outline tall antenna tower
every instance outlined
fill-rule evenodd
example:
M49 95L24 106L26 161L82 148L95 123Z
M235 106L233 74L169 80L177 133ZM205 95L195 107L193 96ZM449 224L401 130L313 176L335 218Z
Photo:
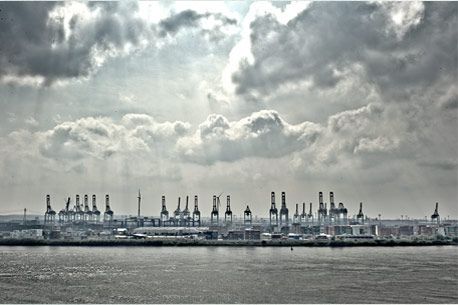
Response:
M138 191L138 219L140 219L141 211L140 212L141 204L141 197L140 188Z

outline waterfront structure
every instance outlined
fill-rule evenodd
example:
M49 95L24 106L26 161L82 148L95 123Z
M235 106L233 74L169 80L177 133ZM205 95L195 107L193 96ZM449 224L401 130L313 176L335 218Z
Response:
M252 213L248 205L247 206L244 212L244 224L252 224Z
M338 220L338 210L335 206L334 199L334 193L332 192L330 192L330 203L329 218L329 222L332 223L336 223Z
M360 206L360 208L358 213L356 217L358 221L358 222L363 223L364 223L364 216L362 208L363 207L363 203L361 201Z
M105 197L106 201L106 208L104 214L104 224L108 226L111 226L112 224L114 212L111 210L109 196L107 193Z
M232 225L232 213L230 205L230 195L227 195L227 205L225 215L225 224L228 225Z
M54 225L56 212L51 208L50 195L46 195L46 210L45 214L44 223L45 227L50 226L52 227Z
M193 220L193 226L196 227L196 226L199 227L201 226L201 214L198 207L198 197L196 194L194 197L195 205L194 203Z
M219 204L219 198L221 195L221 193L218 197L215 195L213 195L213 205L211 215L211 225L218 225L219 223L219 208L218 210L219 205L217 205L217 199ZM216 217L216 221L215 219Z
M271 231L273 231L273 227L278 227L278 209L276 208L275 199L275 192L271 192L271 207L269 211L269 220Z
M105 209L103 221L99 221L100 213L97 208L96 201L96 194L92 195L92 210L89 209L88 194L84 195L84 204L80 202L80 195L75 195L75 204L71 206L71 197L67 198L64 209L59 212L59 222L55 222L56 212L51 208L50 195L46 195L46 208L43 225L39 226L38 222L24 221L14 224L0 224L0 233L29 228L41 228L47 237L58 236L65 238L82 238L90 233L80 233L90 230L103 230L107 236L111 236L110 230L121 228L126 228L129 232L139 227L201 227L209 224L212 230L210 240L218 237L227 238L237 236L245 236L245 229L255 228L262 233L275 235L279 233L283 236L307 236L311 237L321 234L326 234L330 236L348 236L377 236L384 238L390 238L402 236L416 236L457 235L456 223L450 222L441 223L438 211L438 202L431 217L431 222L411 219L407 217L402 221L381 220L380 216L374 220L364 215L361 201L358 212L352 219L347 220L348 211L341 201L336 208L334 192L330 192L330 207L328 215L327 205L323 201L323 192L319 192L318 200L319 206L317 213L319 221L314 224L313 202L309 207L309 213L307 213L305 203L302 204L302 211L300 215L298 203L290 224L286 204L286 194L282 191L282 205L280 211L280 220L278 220L278 211L275 204L275 192L271 192L271 203L268 219L258 218L254 221L252 213L248 205L243 213L243 218L235 219L231 206L230 195L226 195L227 201L224 223L219 223L219 196L213 196L213 207L210 219L201 219L198 203L198 195L194 196L194 209L192 217L189 208L189 196L186 196L186 209L181 210L181 197L178 197L178 205L173 217L169 219L164 196L162 196L162 209L158 218L137 216L114 219L114 213L111 208L109 194L105 196ZM55 233L63 229L66 233ZM79 232L77 237L71 231ZM141 200L140 191L137 198ZM32 222L37 227L32 227ZM2 226L6 231L1 230Z
M282 203L280 211L280 225L281 227L290 225L289 224L289 219L288 210L286 206L286 196L285 192L282 192L281 197L282 195Z
M432 223L436 222L436 224L440 224L440 219L438 211L438 202L436 202L436 206L434 212L431 216L431 221Z
M165 196L162 196L162 206L161 210L160 217L161 222L165 224L165 223L169 221L169 213L166 207L166 200Z
M96 203L96 196L94 193L92 196L92 214L93 218L92 219L93 223L99 223L100 219L101 212L98 209Z
M185 209L183 211L182 221L182 225L186 226L190 226L191 219L190 214L190 213L188 205L189 196L186 196L186 200Z

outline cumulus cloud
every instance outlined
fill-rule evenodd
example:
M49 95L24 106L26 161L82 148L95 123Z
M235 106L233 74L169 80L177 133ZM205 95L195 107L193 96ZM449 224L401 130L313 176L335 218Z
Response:
M452 3L431 3L411 2L383 3L341 2L329 3L313 2L304 10L285 22L281 17L283 12L269 4L253 4L245 20L243 38L232 50L227 68L223 74L224 84L227 90L247 99L263 99L291 83L306 82L312 88L327 90L336 86L349 76L360 78L373 85L385 100L400 100L419 97L432 86L447 88L456 83L457 49L457 6ZM355 74L347 73L354 70Z
M415 150L421 142L414 132L408 130L408 125L395 121L391 124L385 124L392 114L390 109L380 104L371 104L354 110L349 110L330 116L320 135L314 144L294 153L291 160L290 164L298 176L302 176L306 173L316 175L325 175L324 173L335 175L341 175L347 172L352 173L371 168L378 168L382 163L403 159L407 156L415 157ZM410 137L411 141L406 143L405 139Z
M22 147L20 150L36 154L53 161L77 165L83 160L100 160L107 161L120 155L128 157L133 155L172 162L186 162L200 164L213 164L217 162L236 162L248 157L273 158L280 158L293 152L302 150L314 144L324 129L319 124L304 122L293 125L284 121L275 110L263 110L237 121L230 121L222 115L212 114L200 125L194 133L190 133L191 124L182 121L168 122L158 122L151 116L144 114L126 114L118 121L105 117L87 117L72 121L61 122L51 129L44 131L17 131L9 134L3 141L11 141ZM26 149L30 137L34 138L33 145ZM5 145L6 150L12 145Z
M294 124L287 123L275 110L261 110L239 120L231 121L222 115L212 114L191 133L191 123L181 121L169 122L158 122L151 116L144 114L125 114L119 122L106 117L88 117L73 121L61 122L48 131L36 131L34 145L42 157L58 162L77 163L82 160L89 159L106 161L117 156L127 157L134 155L169 162L177 162L204 165L213 165L219 162L235 163L247 158L278 159L289 156L293 159L292 166L299 171L306 169L323 170L331 166L363 168L372 167L382 160L391 160L416 157L423 160L430 160L421 148L429 141L429 137L401 120L394 120L389 124L384 123L392 118L394 109L380 104L371 104L357 109L344 111L331 116L325 125L307 121Z
M200 125L194 136L180 139L178 143L178 150L184 159L193 162L205 164L212 164L218 161L232 162L247 157L253 157L276 158L283 156L314 143L321 131L321 126L307 121L297 125L290 125L283 120L276 111L268 110L264 110L252 114L248 117L242 119L238 121L230 122L224 116L213 114L209 116L205 122Z
M102 117L93 117L83 118L73 122L65 122L58 125L51 130L44 132L41 136L43 140L40 146L40 151L43 156L59 160L78 160L89 157L97 159L106 159L115 154L140 153L150 154L154 152L156 156L167 153L178 137L185 135L190 125L179 121L172 123L168 122L160 123L156 122L152 117L144 114L127 114L122 119L120 124L115 122L111 119Z

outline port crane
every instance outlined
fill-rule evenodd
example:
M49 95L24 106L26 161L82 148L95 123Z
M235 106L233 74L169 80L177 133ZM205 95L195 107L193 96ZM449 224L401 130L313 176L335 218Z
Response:
M436 206L434 212L431 216L431 221L433 224L435 219L436 221L437 222L435 223L440 224L440 219L438 211L438 202L436 202Z
M178 197L178 203L177 208L174 212L174 221L173 219L174 225L179 225L180 221L181 223L182 213L180 207L181 201L181 197Z
M100 221L100 217L101 213L97 208L96 201L96 196L94 193L92 196L92 210L93 220L96 224L97 223Z
M270 224L271 232L272 230L273 226L278 227L278 209L276 208L275 199L275 192L271 192L271 207L269 211L269 216ZM273 223L274 220L274 225Z
M194 206L193 217L193 226L196 226L196 223L198 224L197 226L200 227L201 225L201 214L198 208L198 197L196 194L194 197L194 202L195 202Z
M339 204L338 210L339 216L339 220L345 224L346 224L347 220L347 216L348 212L347 208L345 208L343 203L341 201Z
M296 208L295 213L293 216L293 224L300 224L300 215L298 211L298 208L299 204L296 204Z
M281 227L284 223L287 227L289 225L289 221L288 210L286 206L286 197L285 192L282 192L281 197L282 195L282 205L280 211L280 225ZM284 221L283 223L283 219L284 217Z
M88 201L88 196L86 193L84 196L84 219L87 223L88 222L92 219L92 212L89 208Z
M310 219L312 224L313 224L313 220L314 218L312 210L312 202L310 202L309 214L307 216L310 223Z
M166 207L166 200L165 196L162 196L162 206L160 215L160 219L162 223L168 222L169 220L169 213Z
M330 192L330 203L329 218L331 223L335 223L337 221L338 217L338 210L335 205L334 198L334 193L332 192Z
M230 205L230 195L227 195L227 205L225 215L225 223L231 225L232 223L232 213ZM228 223L228 219L230 219L230 220Z
M45 218L44 220L45 226L53 226L55 219L56 212L52 209L50 199L50 195L46 195L46 202L47 208L45 214Z
M318 221L320 224L324 222L326 220L327 216L327 209L323 202L323 193L321 192L319 192L319 202L318 217Z
M109 226L111 226L113 219L114 212L111 210L110 203L109 195L107 194L106 193L105 200L105 206L104 219L104 223L108 225Z
M356 217L358 221L358 222L363 223L364 223L364 216L362 208L363 210L363 204L364 203L360 202L360 208L358 213Z
M80 205L80 198L79 194L76 195L75 206L75 219L79 221L85 220L84 219L84 211L82 209L82 205Z
M305 223L307 219L306 207L306 203L304 201L303 205L302 214L301 212L300 219L300 223Z
M251 224L252 222L252 213L249 207L249 205L247 205L247 207L244 212L244 224L249 224L247 223Z
M188 206L188 202L189 198L190 197L186 196L186 202L185 209L183 211L183 217L185 224L185 226L189 226L190 224L191 217L190 216L190 212Z
M220 201L219 199L222 194L222 192L219 196L213 195L213 205L211 215L211 225L215 225L215 216L216 218L216 225L220 224L219 223L219 211Z

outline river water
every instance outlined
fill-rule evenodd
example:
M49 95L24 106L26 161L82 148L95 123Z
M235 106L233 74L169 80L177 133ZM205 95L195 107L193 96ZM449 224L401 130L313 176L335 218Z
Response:
M224 303L458 303L458 247L451 246L419 247L321 248L300 248L256 247L8 247L0 246L0 299L2 303Z

